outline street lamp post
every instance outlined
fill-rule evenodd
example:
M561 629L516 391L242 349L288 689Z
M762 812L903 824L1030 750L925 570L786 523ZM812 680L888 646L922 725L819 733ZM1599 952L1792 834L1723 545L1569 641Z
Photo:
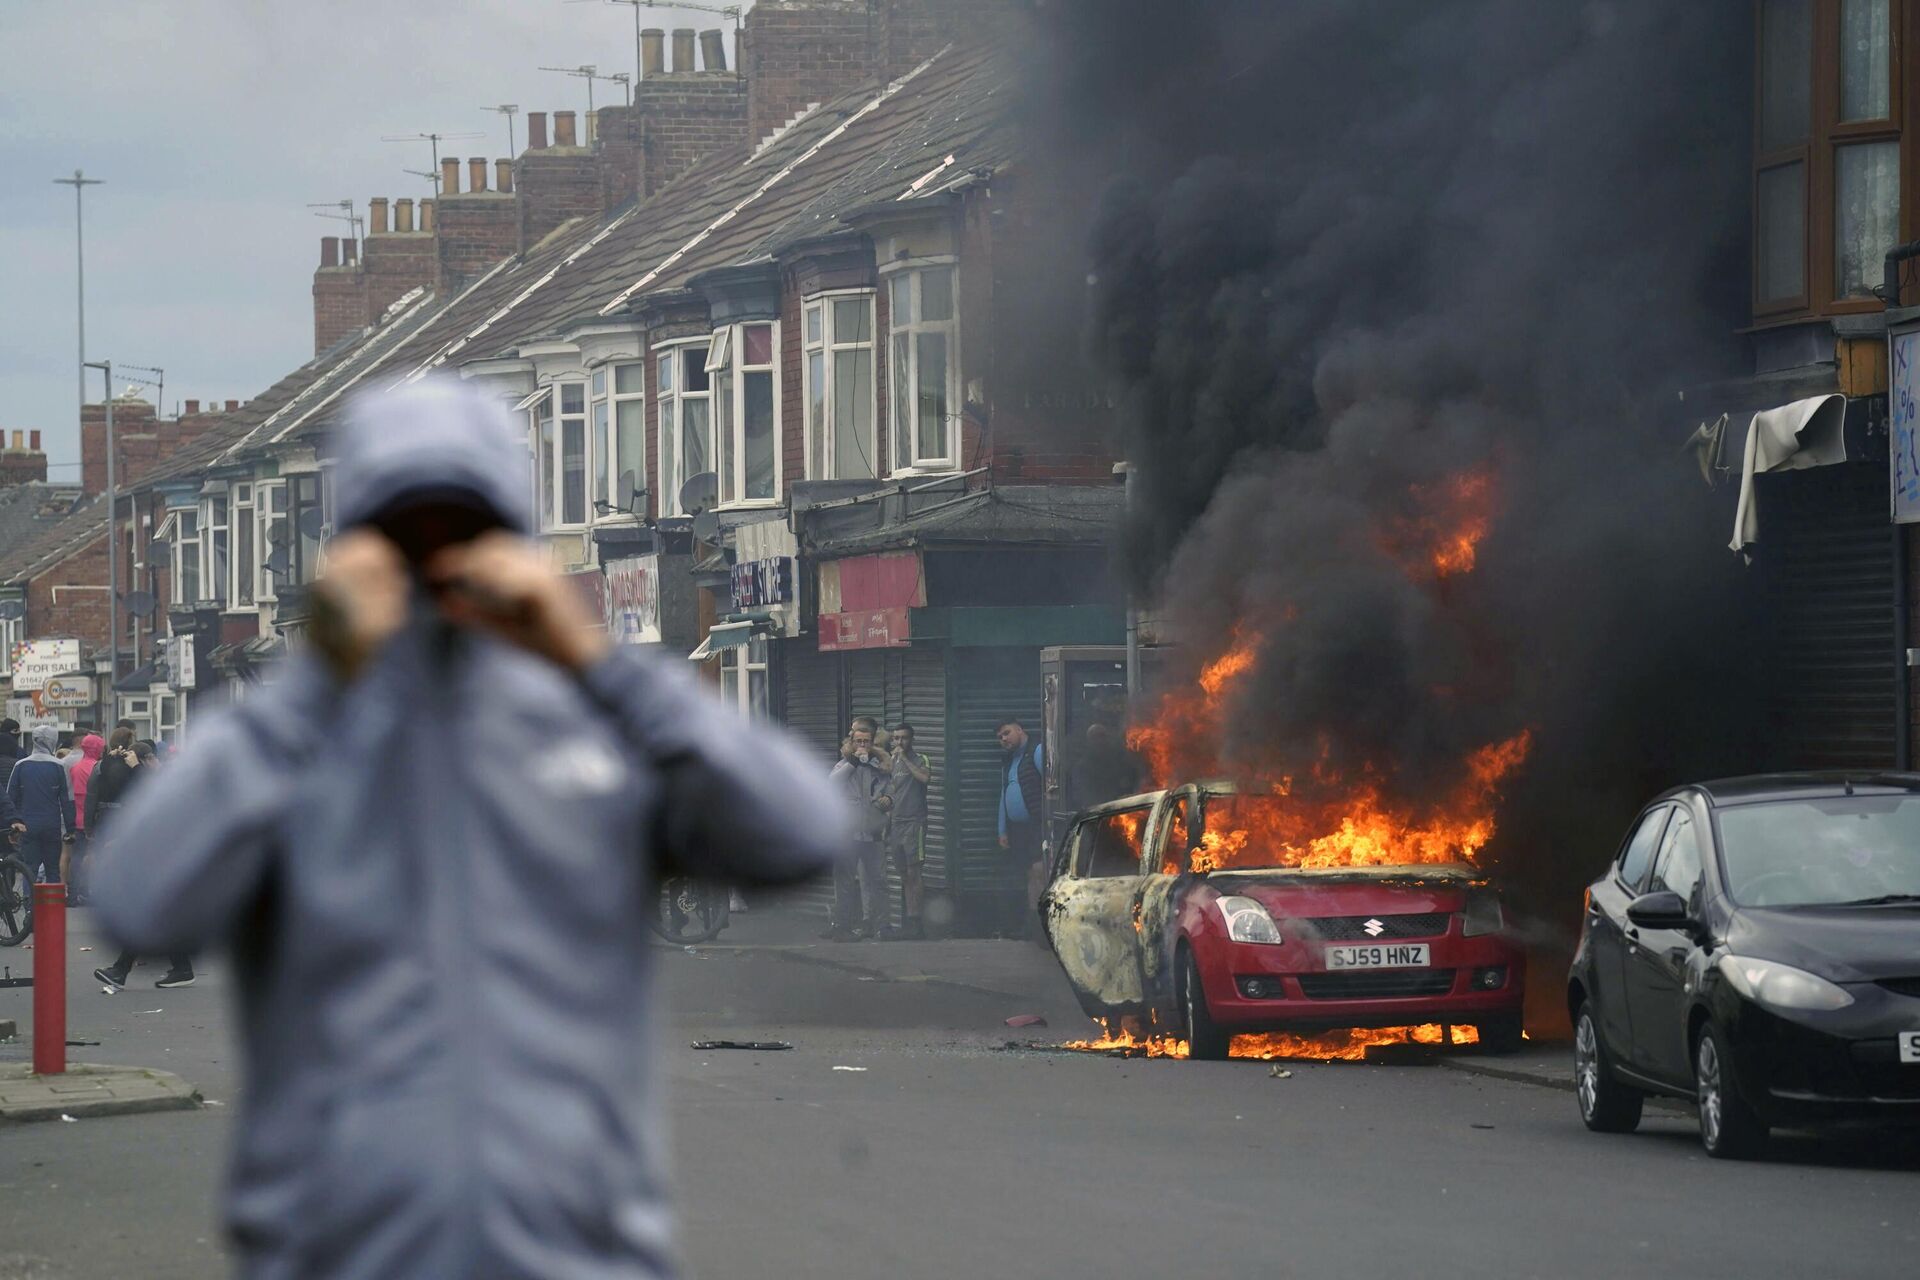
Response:
M78 333L78 365L79 413L84 414L85 392L85 372L87 365L85 354L83 194L85 185L104 185L104 180L86 178L81 169L76 169L71 177L51 180L56 184L73 186L76 196L77 323ZM112 399L109 387L109 405Z
M85 368L97 368L103 372L105 383L105 426L107 525L109 564L109 619L110 705L118 678L118 649L120 637L118 625L118 545L116 451L113 417L112 363L108 360L101 362L83 362L83 380ZM81 398L84 404L84 382Z

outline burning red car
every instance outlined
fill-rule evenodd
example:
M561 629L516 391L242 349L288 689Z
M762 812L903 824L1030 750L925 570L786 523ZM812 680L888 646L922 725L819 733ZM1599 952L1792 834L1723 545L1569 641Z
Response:
M1199 784L1116 800L1079 814L1063 838L1040 909L1049 940L1085 1010L1111 1028L1136 1018L1148 1036L1177 1037L1192 1058L1225 1058L1238 1034L1314 1032L1337 1028L1407 1028L1404 1039L1439 1040L1444 1026L1477 1028L1479 1042L1492 1051L1513 1051L1521 1042L1524 952L1507 933L1499 895L1469 861L1470 842L1448 862L1436 841L1371 840L1363 828L1301 843L1282 835L1296 808L1284 794L1247 794L1230 784Z

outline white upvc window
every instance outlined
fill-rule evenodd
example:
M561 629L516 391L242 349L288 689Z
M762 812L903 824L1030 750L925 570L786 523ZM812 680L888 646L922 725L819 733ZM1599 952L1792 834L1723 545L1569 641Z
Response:
M257 520L255 502L255 487L252 482L236 482L230 487L232 549L227 599L234 610L250 610L255 608L259 567Z
M201 568L200 511L196 508L182 508L171 513L173 557L172 570L173 602L176 606L189 607L202 599Z
M223 606L228 598L230 548L229 501L225 491L202 497L199 514L200 540L199 578L205 598Z
M659 456L658 514L665 518L692 514L680 506L681 493L688 480L714 469L713 427L710 378L706 368L710 352L708 338L660 345L654 349Z
M808 479L873 479L879 474L875 405L877 388L874 352L874 295L870 290L849 293L824 295L806 302L803 316L806 423L806 475Z
M620 492L624 479L630 475L633 493L641 492L647 483L644 362L626 362L603 367L594 372L591 385L592 403L593 497L596 508L622 517L631 513L621 502Z
M763 720L770 718L770 699L768 679L768 642L764 636L755 636L745 643L721 650L720 692L722 701L748 717Z
M957 346L958 333L955 268L950 264L903 269L887 277L890 311L889 413L892 472L952 471L959 469L959 376Z
M0 652L10 656L26 641L26 622L24 618L0 619Z
M292 567L291 533L287 508L287 492L284 480L257 484L255 491L255 514L258 531L255 564L256 599L260 601L276 601L280 584L289 580Z
M770 321L735 324L715 331L706 366L712 381L720 507L773 506L780 502L782 477L778 377L778 324Z

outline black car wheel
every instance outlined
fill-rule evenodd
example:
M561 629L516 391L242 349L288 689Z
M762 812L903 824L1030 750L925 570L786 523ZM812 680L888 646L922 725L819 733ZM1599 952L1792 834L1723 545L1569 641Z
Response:
M1231 1036L1213 1022L1197 967L1190 951L1180 952L1180 984L1182 1015L1188 1042L1190 1059L1223 1060L1229 1057Z
M1483 1051L1499 1055L1509 1055L1520 1052L1524 1042L1524 1026L1522 1018L1518 1013L1485 1020L1477 1024L1478 1044Z
M1583 1121L1590 1130L1608 1133L1629 1133L1638 1127L1642 1113L1645 1094L1614 1079L1589 1001L1581 1005L1575 1024L1575 1077L1576 1093Z
M1716 1158L1739 1159L1755 1155L1765 1146L1769 1128L1740 1095L1733 1081L1722 1035L1709 1024L1702 1028L1695 1045L1694 1062L1701 1140L1708 1154Z

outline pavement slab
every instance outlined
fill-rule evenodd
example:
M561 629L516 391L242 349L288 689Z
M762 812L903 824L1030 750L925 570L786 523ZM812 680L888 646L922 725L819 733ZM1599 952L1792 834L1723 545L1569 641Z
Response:
M71 1116L75 1120L105 1116L198 1108L201 1096L191 1085L172 1073L147 1068L73 1063L64 1074L36 1075L27 1064L0 1064L0 1124L55 1120Z

